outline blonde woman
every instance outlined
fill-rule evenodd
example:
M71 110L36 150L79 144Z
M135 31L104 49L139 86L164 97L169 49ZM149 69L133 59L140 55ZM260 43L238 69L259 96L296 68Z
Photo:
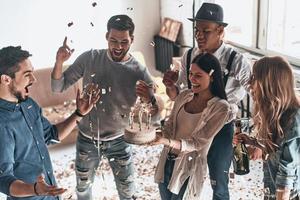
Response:
M264 199L273 199L280 200L299 199L300 187L300 115L299 104L296 97L294 89L294 82L292 70L290 65L284 58L276 56L277 57L265 57L257 61L253 67L253 74L251 80L251 87L254 104L254 121L256 125L257 134L256 138L252 138L244 134L237 135L237 140L242 140L247 143L261 148L263 152L265 159L263 166L264 172L264 187L265 195Z
M164 135L162 136L158 134L157 139L154 144L162 144L164 145L155 175L155 180L159 186L160 195L162 200L179 200L184 198L188 200L199 199L206 174L207 164L206 158L209 148L214 137L231 117L231 112L230 107L227 101L222 78L221 68L218 60L212 54L207 53L196 56L193 61L190 69L189 78L192 84L192 88L181 93L176 97L174 106L170 117L163 131Z

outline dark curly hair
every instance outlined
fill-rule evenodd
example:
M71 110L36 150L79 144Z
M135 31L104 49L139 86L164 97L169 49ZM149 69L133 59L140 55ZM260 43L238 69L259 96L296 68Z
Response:
M110 18L107 24L107 29L108 33L111 29L115 29L119 31L129 31L130 36L132 36L134 32L135 26L132 20L129 16L125 15L115 15Z
M15 46L17 47L11 46L7 46L9 47L5 47L0 50L0 76L4 74L5 74L13 78L15 77L15 73L19 70L19 63L31 56L31 55L28 51L24 50L21 49L21 46Z

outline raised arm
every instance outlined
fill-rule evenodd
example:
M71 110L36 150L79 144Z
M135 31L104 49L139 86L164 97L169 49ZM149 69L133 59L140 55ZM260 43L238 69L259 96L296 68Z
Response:
M53 80L58 80L62 78L62 71L63 63L70 58L70 57L74 51L74 49L70 49L70 48L67 44L67 38L66 36L63 42L63 46L60 47L57 52L56 57L56 61L51 75Z
M165 72L163 78L163 84L164 84L166 88L166 92L169 97L171 100L175 100L176 96L179 94L179 90L177 86L176 85L177 79L178 81L178 76L179 72L177 71L173 71L169 70Z

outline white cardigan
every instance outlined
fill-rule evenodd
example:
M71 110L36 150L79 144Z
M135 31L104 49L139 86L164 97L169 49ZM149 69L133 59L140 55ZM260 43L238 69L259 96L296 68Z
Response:
M221 129L225 123L232 120L233 116L228 101L215 97L208 101L207 106L203 111L196 126L189 139L181 139L182 148L180 153L176 159L172 176L169 183L168 188L173 194L178 194L184 182L189 178L189 180L185 194L184 199L192 200L193 199L199 199L207 171L207 161L206 159L209 148L214 137ZM166 123L165 128L167 135L164 137L174 138L176 127L176 119L179 111L185 103L191 101L194 95L191 90L185 90L178 95L176 99L169 119ZM155 183L162 183L164 179L164 168L169 150L169 147L165 146L162 151L155 174Z

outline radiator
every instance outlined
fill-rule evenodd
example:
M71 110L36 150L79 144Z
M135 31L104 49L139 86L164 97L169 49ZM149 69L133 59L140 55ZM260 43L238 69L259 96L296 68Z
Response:
M168 40L157 35L155 37L154 35L155 51L155 57L156 69L161 72L165 72L169 68L172 63L172 58L174 55L174 42Z

